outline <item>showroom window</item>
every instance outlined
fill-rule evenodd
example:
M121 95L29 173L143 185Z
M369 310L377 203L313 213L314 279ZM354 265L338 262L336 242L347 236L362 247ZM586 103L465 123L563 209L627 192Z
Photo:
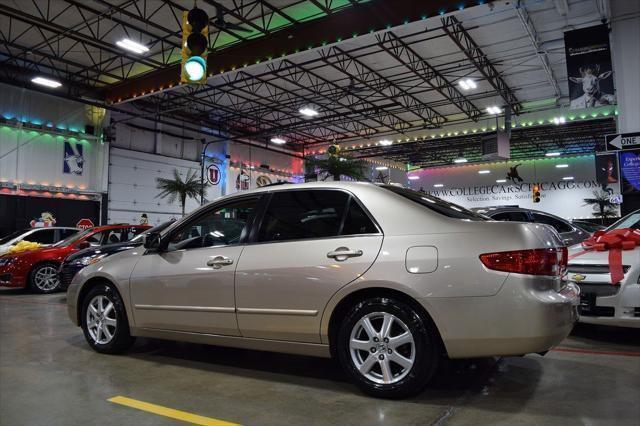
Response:
M230 203L210 211L187 224L171 237L167 250L177 250L219 246L236 244L240 242L243 230L250 221L255 211L259 198L251 198Z
M308 191L285 191L274 193L264 217L258 235L259 242L322 238L338 236L344 212L350 195L342 191L320 190L310 190ZM356 220L357 212L351 216ZM360 226L354 223L353 227Z
M550 225L555 228L557 232L562 233L570 232L573 230L570 225L560 220L550 216L542 214L537 213L533 213L534 222L539 223Z

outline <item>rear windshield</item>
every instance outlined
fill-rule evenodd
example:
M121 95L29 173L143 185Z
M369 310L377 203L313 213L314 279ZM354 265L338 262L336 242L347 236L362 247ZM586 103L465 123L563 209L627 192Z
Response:
M430 195L413 190L391 185L382 185L382 187L406 198L440 214L451 218L475 221L484 221L488 219L481 215L475 213L465 208Z
M609 227L607 230L619 229L626 228L636 229L640 229L640 210L627 215L623 218Z

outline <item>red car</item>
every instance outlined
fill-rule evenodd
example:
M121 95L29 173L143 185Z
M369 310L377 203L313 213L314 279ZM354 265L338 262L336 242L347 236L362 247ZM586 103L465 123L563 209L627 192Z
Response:
M126 242L138 234L151 227L147 225L138 225L118 224L91 228L73 235L51 246L35 250L4 255L0 256L0 286L4 286L22 288L27 287L31 290L38 293L50 293L59 289L60 283L57 272L60 264L69 255L83 249L113 243Z

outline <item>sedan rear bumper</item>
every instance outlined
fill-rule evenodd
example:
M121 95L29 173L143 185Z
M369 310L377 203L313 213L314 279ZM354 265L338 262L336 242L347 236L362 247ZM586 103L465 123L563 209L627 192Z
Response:
M559 291L553 290L550 279L514 274L510 274L499 292L495 296L481 297L443 298L433 299L427 298L419 300L432 315L441 335L448 354L450 358L470 358L474 357L519 355L544 352L561 342L571 331L578 318L579 288L571 282Z

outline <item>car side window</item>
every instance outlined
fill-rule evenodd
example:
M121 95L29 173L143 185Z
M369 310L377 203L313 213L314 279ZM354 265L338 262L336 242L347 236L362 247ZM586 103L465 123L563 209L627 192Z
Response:
M106 231L104 232L104 236L102 242L102 244L112 244L119 243L124 240L122 238L124 233L125 235L127 231L123 229L114 229L112 230Z
M55 241L55 230L51 229L42 229L35 232L28 236L23 240L37 243L44 244L53 244Z
M86 238L85 241L89 243L90 245L94 247L99 246L105 243L102 243L102 237L105 232L100 232L92 235Z
M72 229L62 229L58 230L59 234L57 238L58 241L62 240L72 235L77 233L79 231Z
M368 234L377 233L380 231L365 212L358 202L352 197L351 197L348 208L341 235L349 235Z
M167 249L168 251L238 244L241 239L243 231L250 222L258 203L258 198L253 198L232 202L208 212L182 227L172 234Z
M501 221L527 222L529 222L528 216L523 212L504 212L502 213L498 213L490 217L494 220Z
M283 191L274 193L270 201L258 232L258 242L264 242L325 238L339 235L343 217L350 196L343 191L325 190L302 190L300 191Z
M537 213L533 213L534 222L539 223L550 225L555 228L558 233L564 233L572 231L574 229L570 225L562 221L550 216L542 214Z

